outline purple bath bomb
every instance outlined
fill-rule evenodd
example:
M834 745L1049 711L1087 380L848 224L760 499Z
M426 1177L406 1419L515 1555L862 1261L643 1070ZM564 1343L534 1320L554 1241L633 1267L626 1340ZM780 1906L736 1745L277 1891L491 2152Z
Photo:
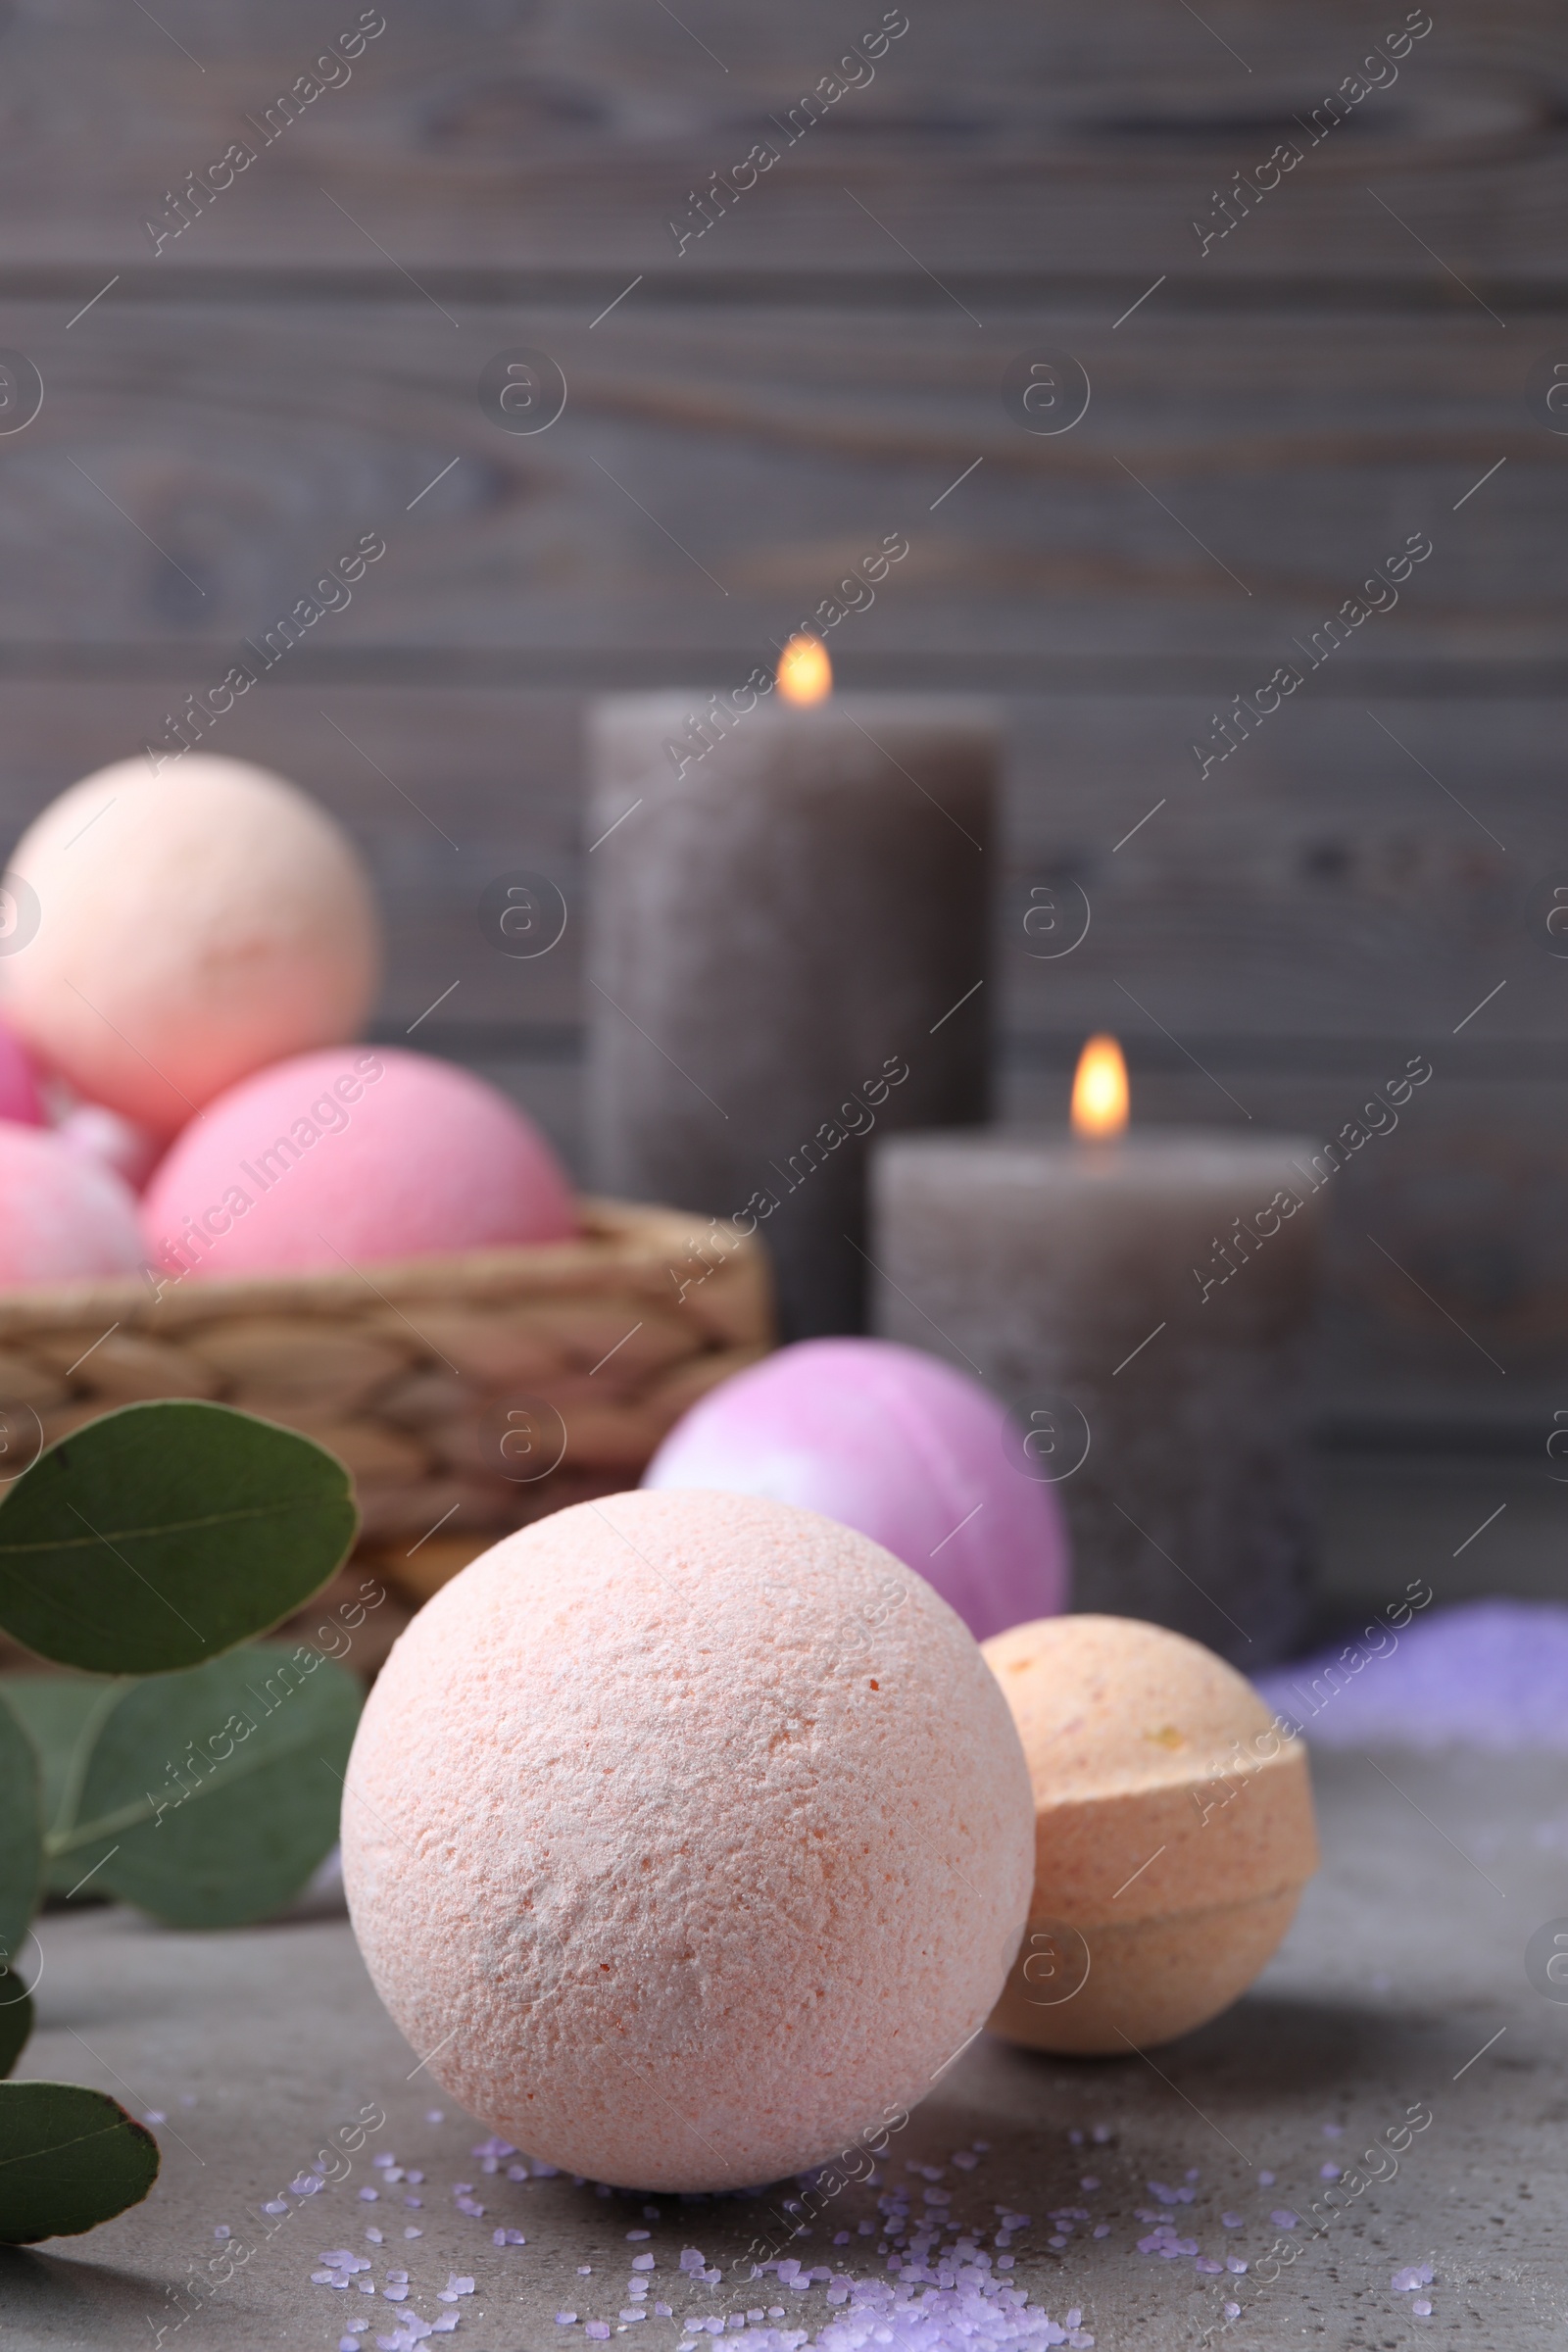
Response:
M8 1027L0 1023L0 1118L22 1125L38 1126L45 1122L32 1060Z
M1010 1466L1020 1448L1005 1411L976 1382L932 1356L879 1340L849 1338L799 1342L727 1381L699 1401L663 1442L643 1479L644 1488L719 1490L769 1497L815 1510L873 1539L930 1583L980 1639L1065 1608L1071 1561L1063 1517L1050 1489Z

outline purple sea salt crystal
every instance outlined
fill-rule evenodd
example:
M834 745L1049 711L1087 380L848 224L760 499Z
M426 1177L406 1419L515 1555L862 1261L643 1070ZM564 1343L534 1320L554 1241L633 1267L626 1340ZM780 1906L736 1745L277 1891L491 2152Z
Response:
M1288 2230L1298 2226L1299 2216L1289 2208L1280 2208L1271 2212L1270 2219L1275 2226Z
M556 2324L560 2326L568 2326L576 2324L578 2314L563 2310L556 2314Z
M1444 1608L1409 1625L1397 1644L1352 1681L1346 1681L1337 1651L1331 1700L1310 1712L1314 1677L1329 1673L1325 1661L1314 1659L1259 1681L1263 1701L1293 1723L1304 1724L1313 1744L1357 1747L1395 1745L1430 1750L1455 1745L1502 1753L1526 1748L1568 1749L1568 1607L1555 1603L1483 1599Z
M1397 2292L1409 2292L1432 2282L1435 2275L1431 2266L1411 2266L1395 2273L1391 2278L1391 2287Z

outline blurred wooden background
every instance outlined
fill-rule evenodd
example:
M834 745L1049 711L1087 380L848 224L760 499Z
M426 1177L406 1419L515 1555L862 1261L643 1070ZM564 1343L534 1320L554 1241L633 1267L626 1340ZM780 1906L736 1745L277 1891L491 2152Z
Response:
M71 778L160 734L366 530L387 555L205 739L211 749L273 762L330 802L365 845L389 905L395 955L381 1034L414 1039L495 1073L576 1153L584 840L577 806L584 698L639 684L735 685L885 532L907 535L910 557L830 641L841 684L992 691L1007 713L1012 751L995 997L1005 1108L1059 1117L1077 1043L1094 1026L1127 1038L1142 1117L1337 1128L1417 1051L1435 1079L1337 1181L1336 1282L1323 1357L1324 1432L1350 1467L1379 1447L1427 1501L1467 1455L1555 1543L1560 1511L1544 1445L1568 1391L1568 1095L1562 1087L1568 958L1545 920L1568 862L1561 767L1568 691L1559 645L1568 426L1546 396L1568 355L1568 23L1543 0L1451 0L1327 136L1324 101L1422 10L1242 0L909 4L874 74L787 148L779 124L884 12L820 0L780 11L716 0L386 0L385 30L264 144L268 111L361 16L344 4L14 0L0 11L0 341L42 372L42 413L0 446L0 817L11 832ZM1252 695L1412 532L1434 545L1399 592L1206 778L1192 751L1240 694ZM578 919L538 964L495 955L476 919L485 882L519 865L549 873ZM495 353L544 350L569 387L560 421L532 437L501 430L476 388ZM1041 351L1077 362L1093 388L1083 420L1055 436L1026 432L1003 393L1008 366ZM173 195L238 139L256 160L154 252ZM785 151L682 250L672 227L761 140ZM1094 919L1071 955L1037 959L1022 919L1035 888ZM1221 240L1218 195L1286 141L1304 159Z

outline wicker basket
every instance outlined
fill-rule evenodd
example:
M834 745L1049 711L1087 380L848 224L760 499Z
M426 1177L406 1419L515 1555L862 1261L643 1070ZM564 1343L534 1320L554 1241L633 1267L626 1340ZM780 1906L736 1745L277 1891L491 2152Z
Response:
M336 1273L171 1285L158 1299L140 1279L0 1296L0 1397L10 1464L22 1469L47 1444L119 1404L154 1397L214 1397L313 1435L353 1472L364 1520L361 1544L412 1597L421 1597L500 1534L566 1503L634 1485L663 1435L701 1394L773 1345L771 1284L763 1250L727 1235L720 1249L707 1221L665 1209L585 1200L580 1237L568 1243L464 1254Z

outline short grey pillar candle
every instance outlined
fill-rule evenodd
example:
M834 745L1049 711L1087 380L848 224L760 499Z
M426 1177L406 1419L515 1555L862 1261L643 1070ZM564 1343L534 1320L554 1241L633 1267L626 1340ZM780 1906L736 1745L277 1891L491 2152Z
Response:
M988 1097L988 922L997 730L985 713L936 699L840 697L807 708L762 701L754 683L750 707L718 718L702 699L676 694L606 700L591 714L589 817L588 1130L590 1179L598 1189L754 1225L774 1256L784 1335L795 1338L862 1328L866 1137L893 1128L951 1127L984 1119Z
M1322 1238L1309 1141L1153 1129L1102 1144L1022 1132L895 1139L875 1152L872 1180L873 1329L975 1370L1014 1412L1018 1474L1054 1480L1072 1532L1075 1608L1145 1618L1193 1636L1248 1671L1279 1658L1303 1628L1313 1558L1308 1492L1306 1353Z

